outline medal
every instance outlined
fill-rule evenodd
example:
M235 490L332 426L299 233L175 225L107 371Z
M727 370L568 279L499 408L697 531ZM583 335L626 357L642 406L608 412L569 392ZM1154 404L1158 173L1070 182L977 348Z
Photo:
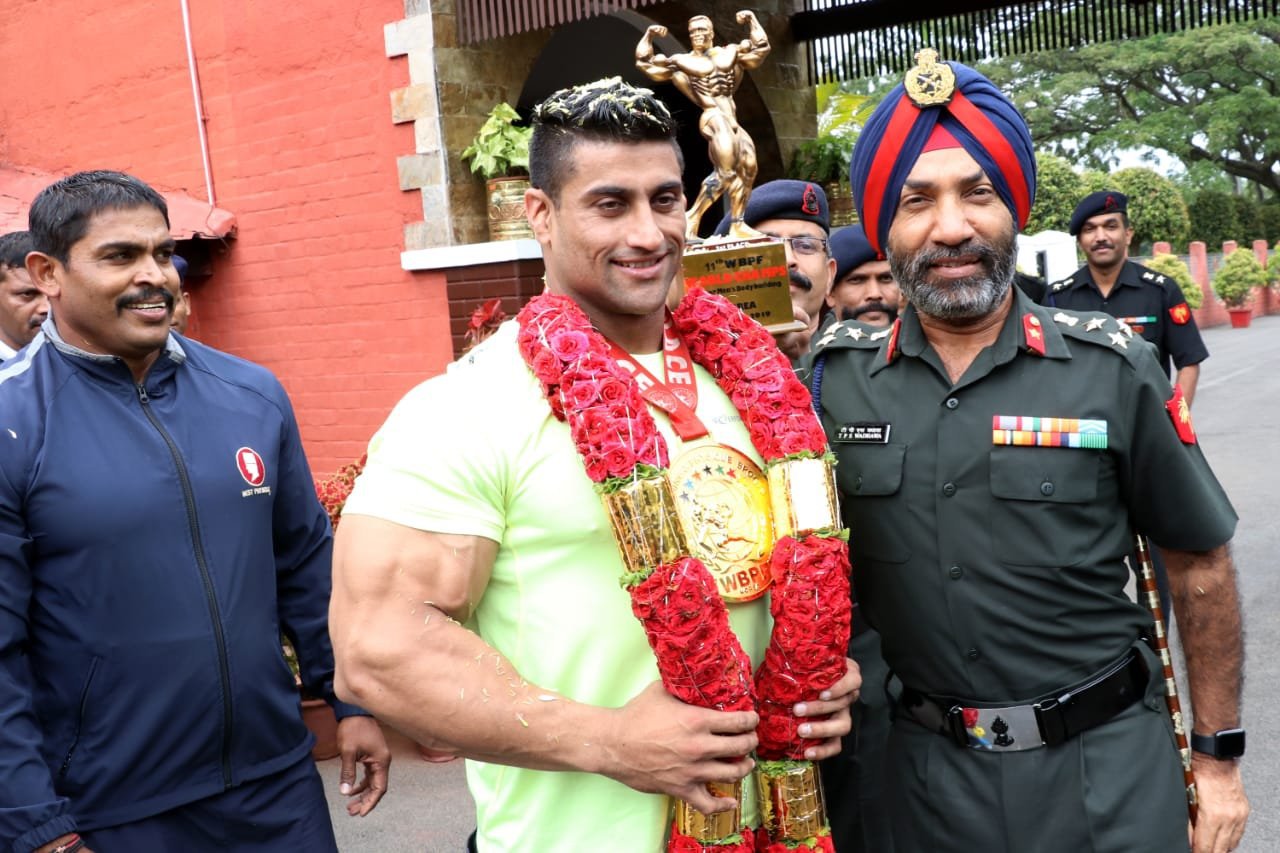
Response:
M774 542L769 486L766 476L751 459L731 447L719 444L699 443L688 448L671 462L668 474L691 555L700 559L711 573L723 599L739 602L755 599L766 591L771 581L769 562Z

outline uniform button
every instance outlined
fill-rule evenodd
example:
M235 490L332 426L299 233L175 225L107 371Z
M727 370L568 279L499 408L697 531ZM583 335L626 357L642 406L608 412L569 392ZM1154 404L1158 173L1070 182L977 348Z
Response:
M955 496L957 489L954 483L948 482L942 488L942 494L947 497Z
M963 576L963 571L961 567L957 565L950 567L948 573L951 579L958 580Z
M950 397L945 402L945 406L949 409L953 410L957 408L959 404L958 398Z
M1054 494L1055 488L1053 482L1045 481L1040 486L1041 493L1045 496L1050 496Z
M970 648L967 652L967 658L971 661L977 661L981 656L979 650L975 648Z

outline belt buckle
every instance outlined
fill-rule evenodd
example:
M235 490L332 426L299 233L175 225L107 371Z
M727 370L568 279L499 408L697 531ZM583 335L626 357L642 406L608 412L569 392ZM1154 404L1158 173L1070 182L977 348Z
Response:
M953 736L961 745L975 749L1000 752L1029 750L1045 746L1046 742L1041 734L1036 705L1022 705L987 708L974 708L955 705L948 710L948 719Z

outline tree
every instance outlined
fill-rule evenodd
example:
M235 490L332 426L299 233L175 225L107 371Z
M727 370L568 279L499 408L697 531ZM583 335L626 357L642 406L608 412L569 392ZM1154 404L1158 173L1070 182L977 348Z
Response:
M984 64L983 71L1012 97L1027 118L1037 145L1100 168L1113 163L1119 150L1148 147L1164 151L1190 167L1207 162L1252 185L1260 197L1280 196L1280 134L1272 132L1280 123L1280 19L1265 18L1245 23L1202 28L1174 34L1089 45L1067 51L1035 53ZM1084 14L1077 5L1067 15Z
M1030 235L1048 230L1067 231L1071 215L1075 207L1086 194L1082 177L1075 172L1068 161L1052 154L1036 152L1037 180L1036 200L1031 210L1029 219L1024 231Z
M1225 240L1233 239L1239 228L1235 208L1228 193L1212 190L1204 190L1197 194L1190 206L1191 226L1191 239L1203 241L1213 251L1218 251Z

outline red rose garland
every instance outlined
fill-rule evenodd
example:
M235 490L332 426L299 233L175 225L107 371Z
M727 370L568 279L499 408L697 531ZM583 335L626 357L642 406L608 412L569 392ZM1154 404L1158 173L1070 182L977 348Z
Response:
M688 555L643 574L624 577L634 613L643 624L665 686L673 696L693 705L728 710L757 707L761 715L758 755L769 763L790 760L803 767L803 744L790 706L827 688L843 675L850 620L847 550L834 530L817 535L781 538L772 555L774 630L753 690L749 660L728 623L728 612L705 565ZM567 422L590 479L606 494L638 480L661 477L668 465L667 449L634 380L610 356L608 346L578 306L567 297L544 293L529 303L519 314L519 349L540 383L555 417ZM770 334L726 300L695 287L674 312L674 326L695 361L711 373L743 417L755 448L768 464L826 455L826 437L811 407L808 389L798 380ZM775 847L764 833L747 831L706 845L673 830L667 851L734 853ZM825 826L814 838L786 839L788 851L831 851L829 831Z

